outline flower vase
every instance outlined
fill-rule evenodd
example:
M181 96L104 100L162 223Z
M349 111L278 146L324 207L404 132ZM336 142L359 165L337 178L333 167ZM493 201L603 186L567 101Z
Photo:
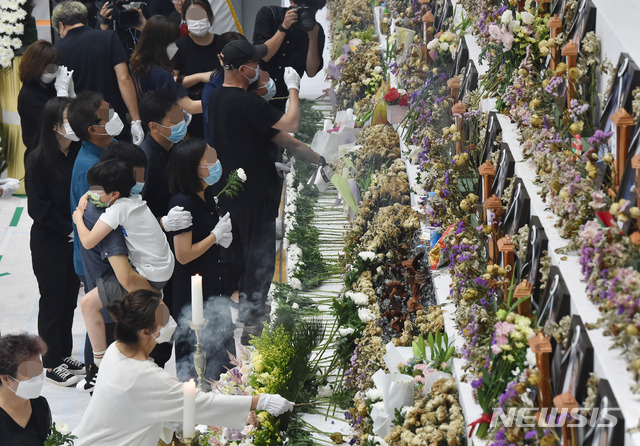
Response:
M409 109L409 106L393 105L387 105L387 120L389 124L399 124L403 120Z

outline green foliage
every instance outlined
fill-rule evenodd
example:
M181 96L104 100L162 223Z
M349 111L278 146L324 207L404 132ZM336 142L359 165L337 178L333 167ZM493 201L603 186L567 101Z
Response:
M428 344L425 341L421 333L418 337L418 340L412 342L413 355L417 359L423 362L429 360L429 365L434 368L448 373L452 373L448 362L453 356L455 349L452 342L450 345L447 333L442 334L439 332L435 332L435 337L433 333L429 333L428 338ZM426 351L426 345L430 346L429 347L431 357L427 358Z
M321 124L323 121L324 116L320 111L313 108L316 102L306 99L300 99L300 123L298 132L295 133L294 137L305 143L309 144L311 143L316 132L321 128Z
M395 415L394 419L392 423L393 426L401 426L404 424L405 418L402 414L400 409L395 408Z
M244 180L241 179L238 173L238 170L235 170L230 173L228 178L227 183L224 187L215 197L220 197L223 193L229 198L234 198L243 189L244 185Z
M300 183L304 185L295 202L295 217L296 223L295 227L289 230L286 236L290 244L295 244L302 250L301 261L304 267L298 269L293 276L301 281L303 289L308 289L319 285L329 274L329 269L319 250L319 241L320 231L312 224L315 213L314 209L320 193L316 187L306 185L307 180L315 170L316 166L306 163L296 163L294 174L294 187L298 187Z

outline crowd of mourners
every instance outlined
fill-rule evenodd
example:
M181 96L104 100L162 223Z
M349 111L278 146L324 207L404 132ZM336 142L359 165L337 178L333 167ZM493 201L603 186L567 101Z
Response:
M197 377L193 362L195 336L191 327L191 277L201 275L206 324L202 337L207 359L205 377L213 381L228 368L237 343L247 344L251 335L259 335L269 312L268 291L274 274L276 254L276 219L280 206L284 150L296 159L324 166L326 160L292 135L300 124L300 76L320 73L323 63L324 31L313 18L326 0L291 0L291 7L267 6L258 11L252 42L236 30L215 34L211 31L215 19L210 0L153 0L143 9L124 9L108 1L90 14L84 3L66 0L53 9L50 22L58 35L55 44L39 39L27 49L18 67L22 86L18 99L25 153L25 184L32 223L30 243L33 269L39 288L38 334L3 334L0 338L0 445L43 445L51 429L51 411L41 392L45 381L93 395L80 423L74 430L75 445L154 445L170 432L166 423L182 421L182 382ZM197 391L196 423L242 428L251 409L267 410L275 416L293 408L292 403L277 395L227 396ZM78 300L87 332L83 362L73 357L72 323ZM0 181L0 198L10 197L20 185L16 179ZM231 176L243 183L237 194L221 193ZM163 369L175 350L177 377Z

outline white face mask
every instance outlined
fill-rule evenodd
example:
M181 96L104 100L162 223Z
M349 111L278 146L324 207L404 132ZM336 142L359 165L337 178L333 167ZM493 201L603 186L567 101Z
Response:
M45 380L45 370L39 375L24 381L20 381L13 377L10 378L14 379L18 384L16 390L10 389L19 397L26 400L38 398L40 396Z
M201 37L205 36L208 32L211 26L211 24L208 18L197 20L187 20L186 22L188 27L188 31L192 34L197 37Z
M167 324L158 331L153 334L155 339L158 344L165 343L170 341L173 334L176 329L177 325L175 321L171 315L167 323ZM159 333L157 337L154 334Z
M41 81L46 84L49 84L55 80L57 76L57 71L56 73L52 73L44 72L41 76Z
M103 136L109 135L110 136L118 136L124 128L124 124L121 120L117 112L114 112L113 117L104 125L106 134L97 134ZM94 124L97 126L102 126L98 124Z
M63 126L65 133L58 132L59 134L68 139L72 141L79 141L79 139L73 130L68 122L67 122L63 124Z

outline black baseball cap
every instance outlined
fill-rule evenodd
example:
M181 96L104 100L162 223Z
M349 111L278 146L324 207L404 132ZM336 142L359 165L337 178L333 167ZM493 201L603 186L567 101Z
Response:
M267 55L268 49L265 44L253 45L245 40L235 40L226 44L220 53L224 68L229 70L238 68L245 63L252 61L258 61Z

